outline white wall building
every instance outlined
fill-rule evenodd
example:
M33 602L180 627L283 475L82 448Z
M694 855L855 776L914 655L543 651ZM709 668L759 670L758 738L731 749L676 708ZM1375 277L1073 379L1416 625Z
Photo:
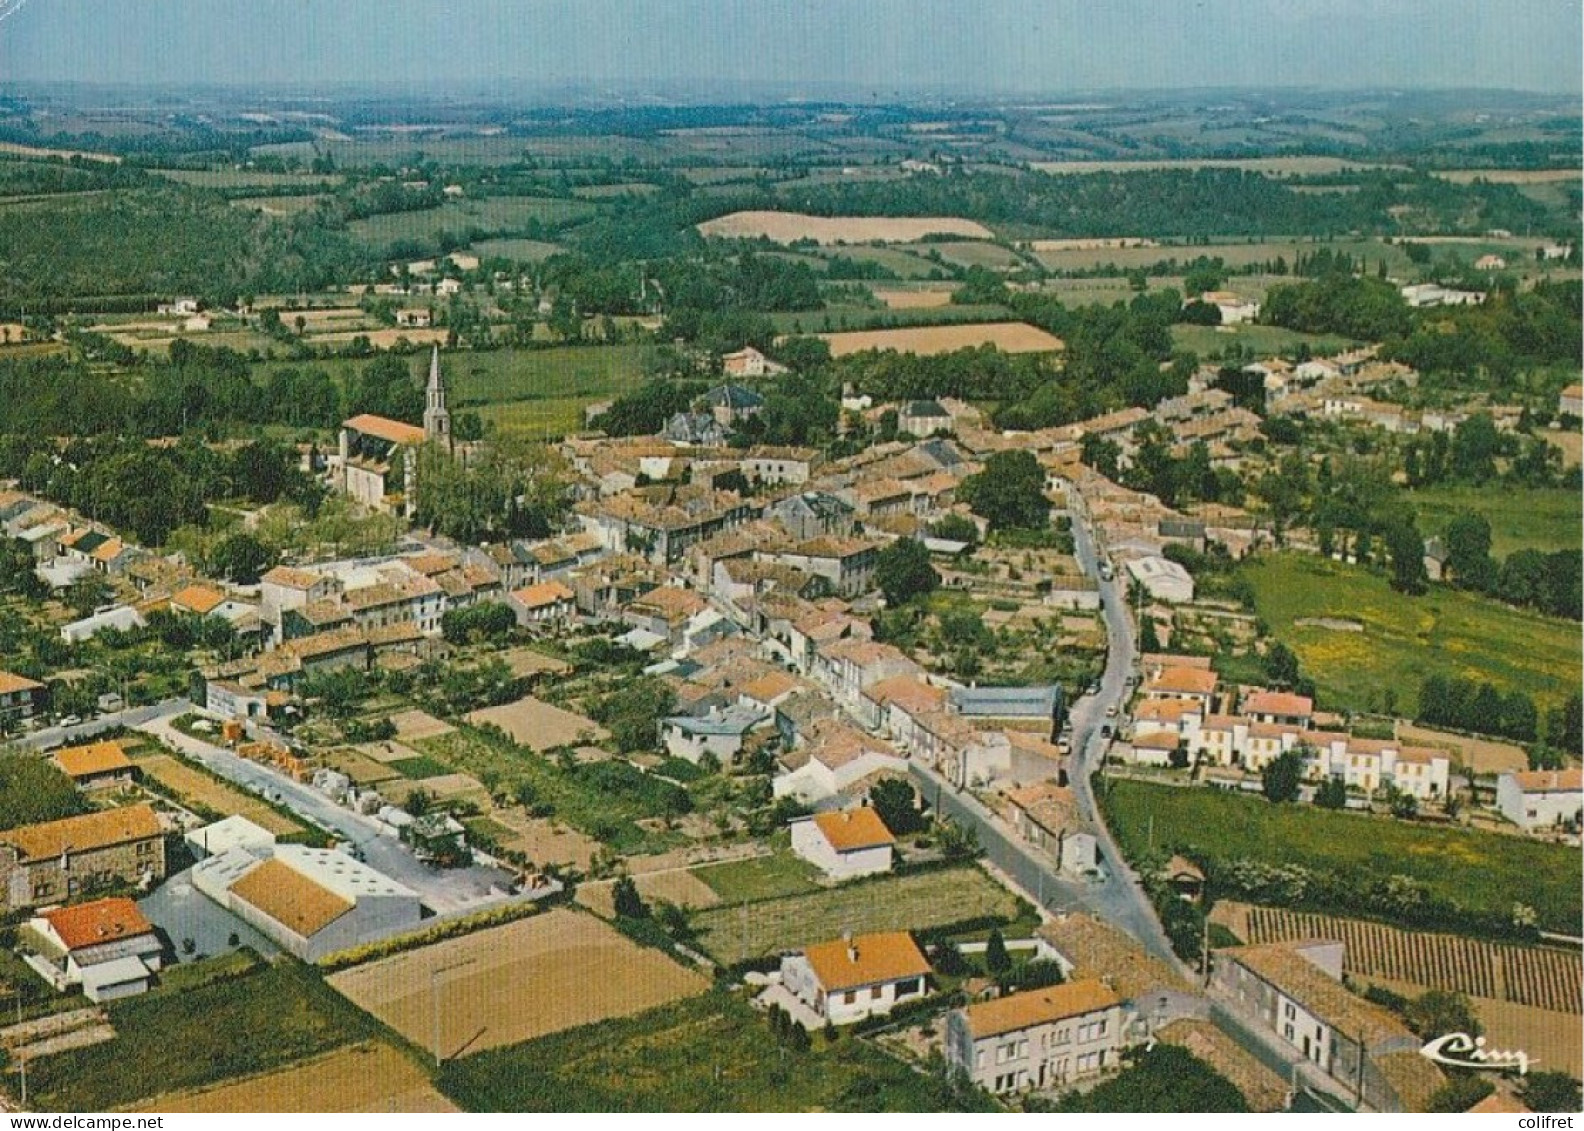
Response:
M303 961L314 962L328 954L418 927L422 913L419 894L343 852L278 844L258 854L242 846L202 861L190 873L195 887Z
M1500 774L1497 784L1497 808L1505 817L1521 827L1529 830L1550 828L1558 824L1578 824L1584 811L1584 770L1572 769L1556 771L1537 771Z
M1012 994L955 1010L947 1016L944 1050L948 1064L966 1073L974 1083L998 1094L1026 1088L1044 1088L1100 1072L1117 1064L1123 1045L1124 1009L1116 992L1096 978Z
M1126 563L1128 571L1153 599L1173 603L1182 603L1192 601L1194 596L1194 583L1191 575L1179 563L1154 555L1130 560Z
M819 867L826 875L838 880L891 871L896 839L872 807L826 813L793 822L790 827L793 852Z
M817 1015L836 1025L849 1024L877 1014L889 1013L895 1005L925 995L931 968L909 933L903 931L842 938L812 946L782 959L781 974L784 987Z

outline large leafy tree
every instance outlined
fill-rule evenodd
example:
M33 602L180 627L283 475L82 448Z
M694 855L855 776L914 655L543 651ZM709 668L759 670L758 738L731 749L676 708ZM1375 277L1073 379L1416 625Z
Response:
M1295 801L1299 795L1302 772L1302 757L1296 750L1288 750L1266 765L1261 775L1263 792L1268 800L1277 803Z
M1021 449L996 453L989 458L981 472L964 480L961 491L963 497L973 511L988 521L992 529L1030 529L1044 527L1048 521L1050 505L1045 495L1045 473L1033 453Z
M930 563L928 551L916 540L904 538L895 541L881 550L877 556L874 580L891 606L898 606L931 592L939 585L940 577Z

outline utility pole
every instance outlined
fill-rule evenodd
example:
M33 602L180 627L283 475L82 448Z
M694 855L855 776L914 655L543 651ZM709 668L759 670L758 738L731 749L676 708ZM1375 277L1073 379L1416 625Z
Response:
M431 981L433 1053L436 1067L440 1067L442 1059L440 1040L440 1009L438 985L438 968L431 968Z

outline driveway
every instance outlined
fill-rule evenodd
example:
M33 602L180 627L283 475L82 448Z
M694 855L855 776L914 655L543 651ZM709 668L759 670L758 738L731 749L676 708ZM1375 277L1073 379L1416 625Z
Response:
M424 904L439 915L472 910L501 902L515 875L501 869L477 864L466 868L441 870L419 862L381 822L340 806L319 791L263 765L243 759L229 750L179 732L171 725L170 718L162 716L145 721L137 727L234 784L283 805L318 828L356 847L370 867L418 892Z
M189 962L226 953L234 948L230 941L234 936L240 945L249 946L266 958L273 958L280 950L258 931L198 891L191 882L191 868L169 877L149 895L138 901L139 910L165 935L170 947L170 954L176 962ZM184 941L191 939L194 945L191 954L185 952Z

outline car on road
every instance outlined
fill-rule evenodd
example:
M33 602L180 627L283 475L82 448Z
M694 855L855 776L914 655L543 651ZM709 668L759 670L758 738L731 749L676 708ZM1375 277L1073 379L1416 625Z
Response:
M71 727L81 725L84 721L80 716L74 715L70 715L61 719L59 725L63 727Z
M1109 718L1113 718L1117 716L1118 712L1118 708L1116 704L1113 704L1107 707L1106 716Z
M1102 579L1108 582L1114 579L1114 572L1110 563L1101 563L1099 570L1100 575Z

